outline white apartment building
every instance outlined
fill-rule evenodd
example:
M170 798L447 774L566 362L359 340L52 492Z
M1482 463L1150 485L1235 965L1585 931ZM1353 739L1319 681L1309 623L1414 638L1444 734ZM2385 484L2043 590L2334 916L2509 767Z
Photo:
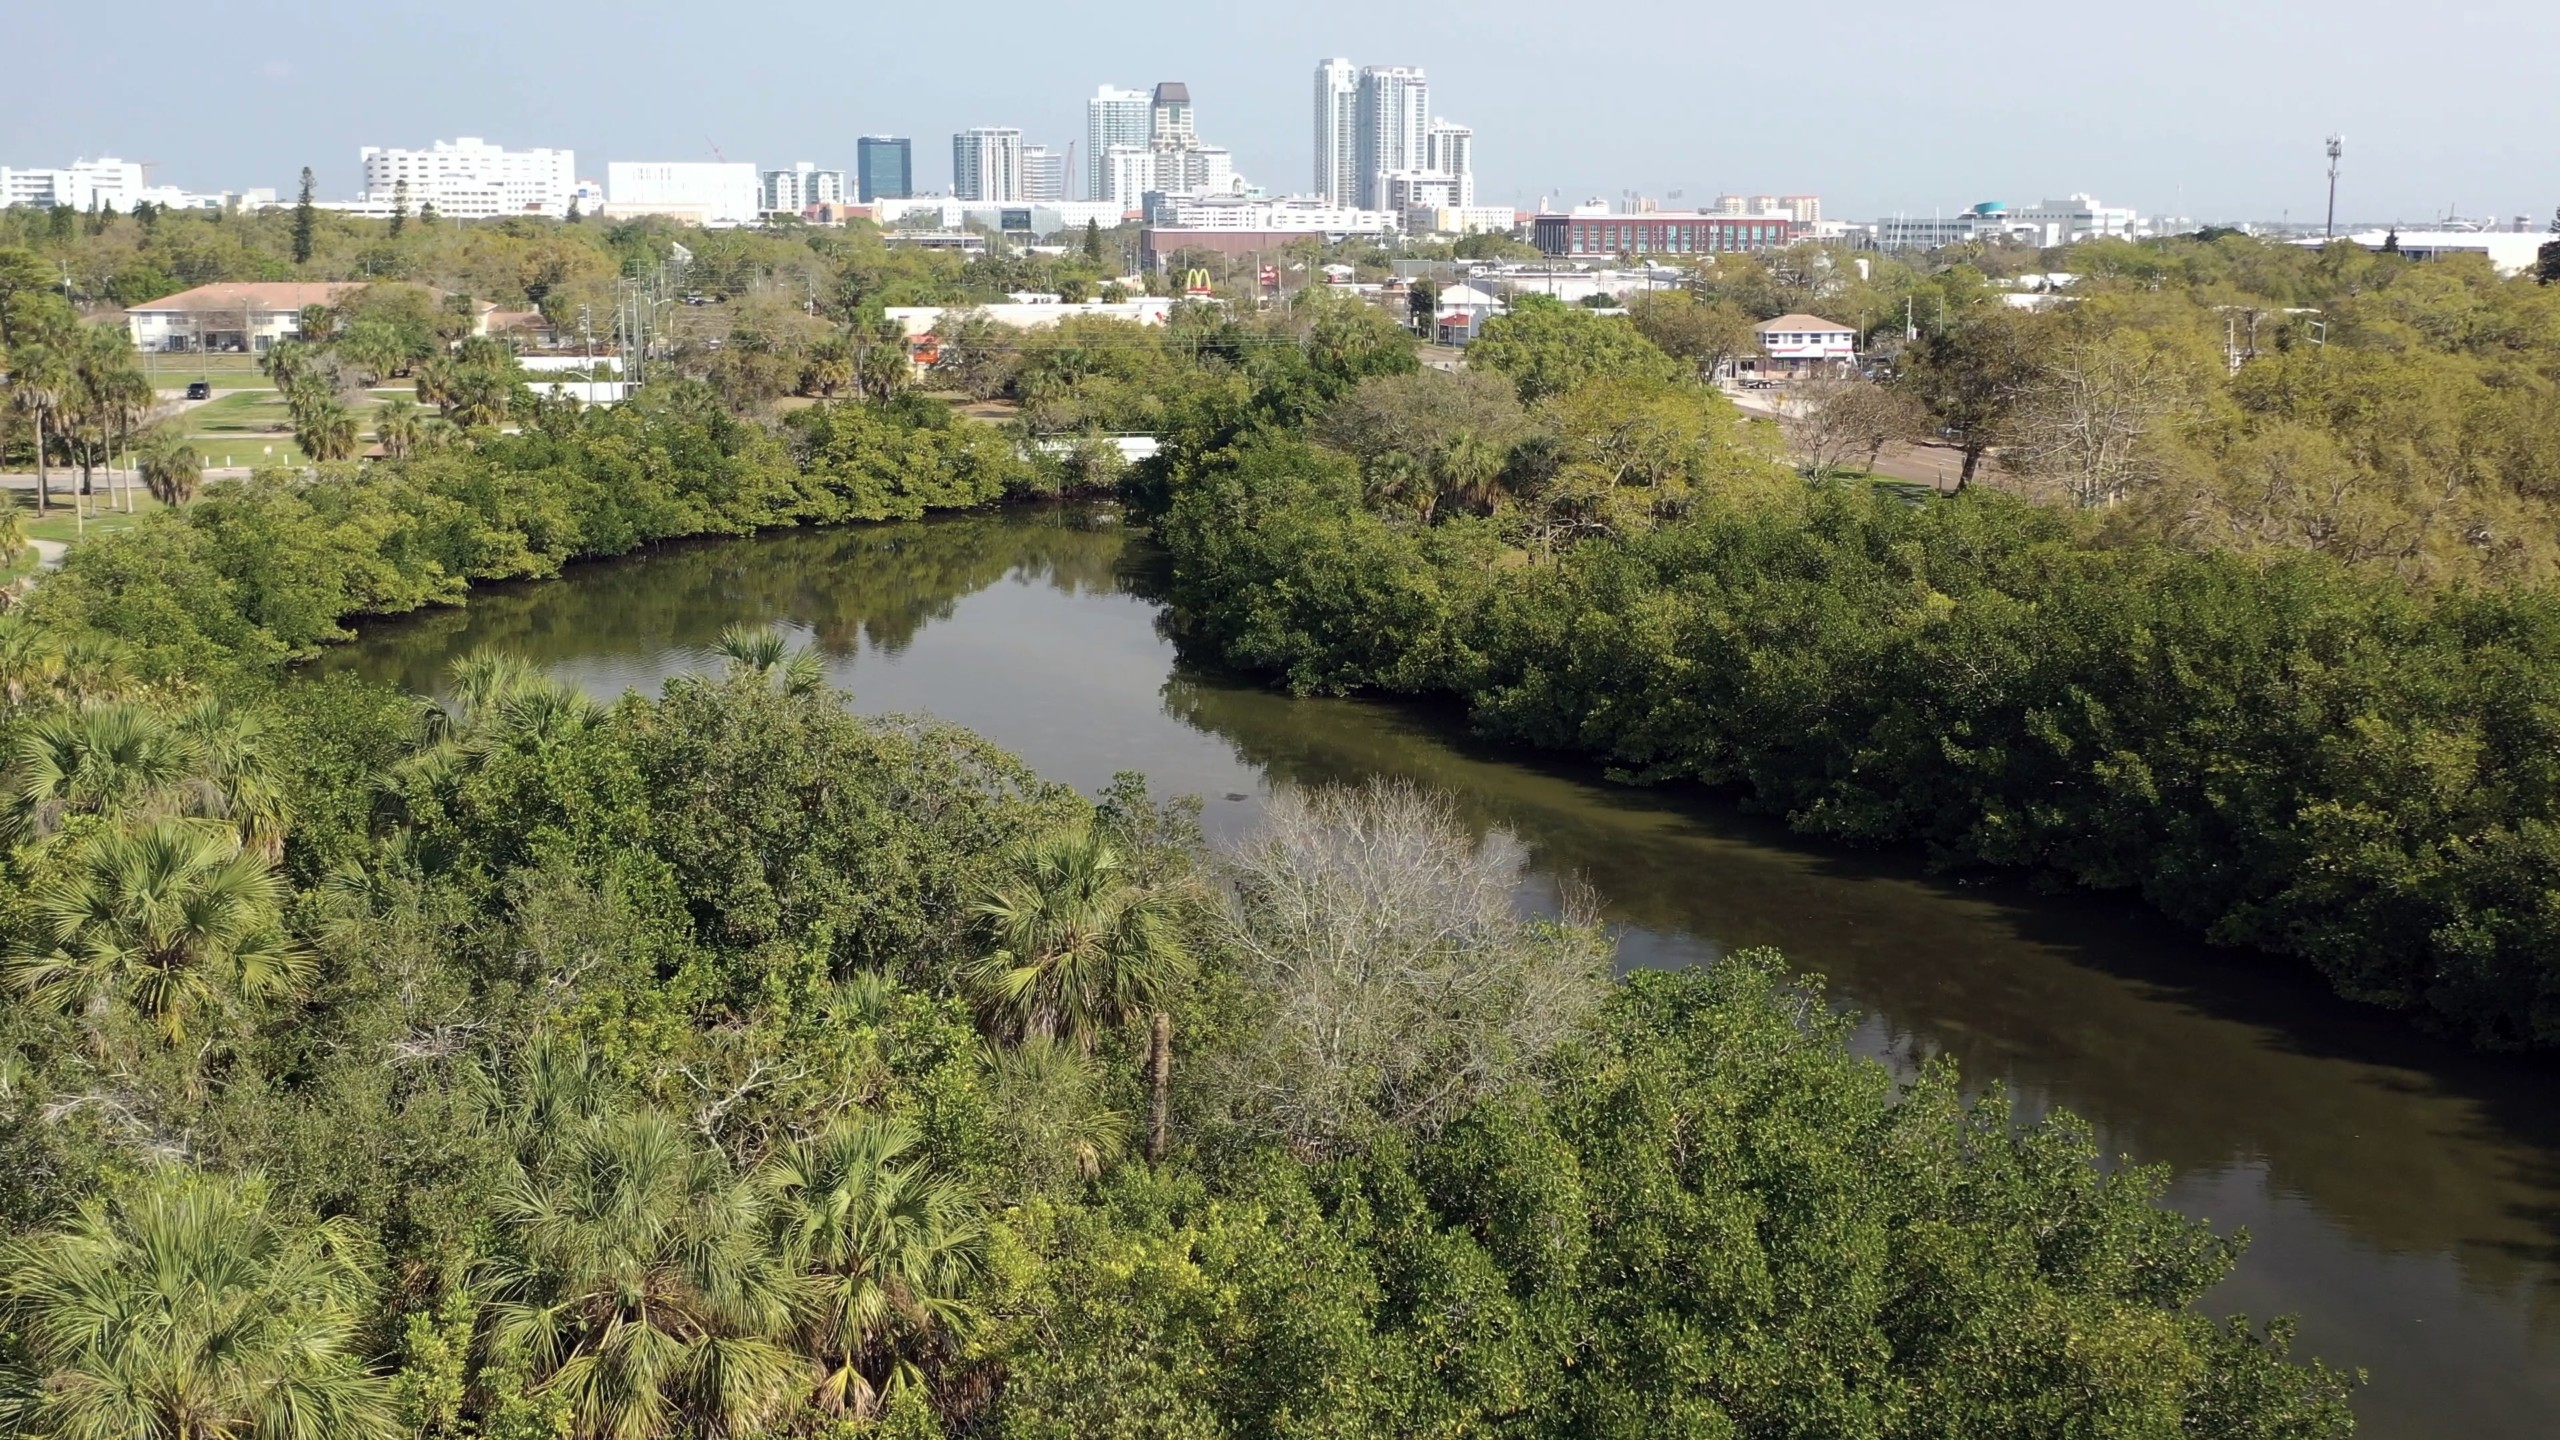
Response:
M1359 69L1348 59L1333 58L1321 61L1314 75L1313 195L1337 205L1351 205L1358 197L1358 107L1360 83Z
M1429 83L1421 68L1372 66L1362 69L1355 113L1355 168L1359 202L1366 208L1381 208L1383 176L1393 173L1428 169Z
M573 151L566 149L508 150L477 137L461 137L451 142L437 141L424 150L364 147L359 150L364 200L376 206L404 202L411 211L432 204L440 217L451 219L482 219L516 215L565 216L577 194Z
M1381 176L1381 208L1399 213L1417 209L1435 210L1460 208L1464 205L1459 178L1434 170L1390 172Z
M789 168L762 172L759 184L758 207L762 212L798 215L815 205L843 205L851 193L844 170L819 168L811 162L802 161Z
M705 227L755 224L761 208L762 187L758 169L750 162L608 162L605 213L619 218L659 214Z
M1146 185L1122 194L1112 188L1107 156L1117 147L1129 147L1143 151L1149 146L1152 126L1152 101L1146 92L1103 85L1087 103L1086 154L1083 198L1094 200L1117 200L1132 208Z
M1472 162L1474 134L1470 127L1435 118L1425 131L1425 169L1449 177L1456 183L1455 198L1451 203L1460 209L1476 205Z
M142 165L110 157L78 159L66 168L0 168L0 207L65 208L80 211L109 207L129 213L137 202L148 198Z
M1144 145L1114 145L1103 155L1101 170L1101 189L1096 198L1126 211L1140 208L1147 193L1161 188L1156 183L1156 152Z
M1022 131L1013 127L975 127L953 135L953 193L956 199L1013 203L1022 200Z
M1022 199L1028 202L1052 203L1069 199L1068 159L1066 154L1043 145L1026 145L1022 152Z

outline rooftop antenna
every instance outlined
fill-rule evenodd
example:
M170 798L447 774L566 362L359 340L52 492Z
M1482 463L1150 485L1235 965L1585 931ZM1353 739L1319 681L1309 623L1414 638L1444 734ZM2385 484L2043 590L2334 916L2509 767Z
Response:
M2343 136L2334 134L2326 140L2326 152L2329 163L2328 170L2328 198L2327 219L2323 238L2335 238L2335 205L2339 165L2343 152Z

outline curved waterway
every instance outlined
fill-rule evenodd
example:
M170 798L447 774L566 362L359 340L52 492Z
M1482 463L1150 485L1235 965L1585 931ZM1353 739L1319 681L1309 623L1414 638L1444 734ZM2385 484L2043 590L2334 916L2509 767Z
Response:
M2364 1436L2516 1440L2560 1434L2560 1073L2547 1063L2473 1056L2414 1036L2390 1018L2346 1005L2294 970L2203 948L2124 901L1933 878L1909 856L1853 853L1806 843L1698 792L1615 787L1591 771L1477 745L1448 713L1361 702L1297 699L1185 669L1159 631L1152 551L1101 511L1051 510L686 544L475 595L468 607L377 623L321 664L435 694L453 657L486 645L522 655L603 698L717 666L708 649L726 625L773 625L818 648L859 711L930 713L978 730L1053 778L1092 792L1121 770L1144 771L1158 792L1200 795L1213 835L1249 826L1272 785L1398 775L1449 791L1478 823L1505 825L1529 842L1541 877L1586 876L1623 929L1622 967L1684 965L1742 946L1775 945L1865 1018L1858 1043L1895 1064L1948 1054L1975 1084L2005 1083L2026 1110L2066 1107L2091 1121L2106 1152L2174 1166L2173 1204L2254 1242L2209 1309L2302 1314L2298 1351L2371 1372L2357 1403Z

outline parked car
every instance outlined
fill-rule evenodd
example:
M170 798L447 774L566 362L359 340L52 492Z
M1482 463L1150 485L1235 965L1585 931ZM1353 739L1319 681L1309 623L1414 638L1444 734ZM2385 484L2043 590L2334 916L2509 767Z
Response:
M189 400L205 400L211 398L211 387L208 381L191 382L186 386L185 397Z

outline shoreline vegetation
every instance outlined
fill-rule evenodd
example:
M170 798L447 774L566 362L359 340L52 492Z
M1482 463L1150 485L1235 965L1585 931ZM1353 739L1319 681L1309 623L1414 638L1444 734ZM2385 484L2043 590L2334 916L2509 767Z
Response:
M1768 954L1610 983L1605 932L1584 914L1520 919L1518 842L1468 833L1438 798L1397 786L1285 796L1250 840L1219 850L1133 777L1090 802L947 726L858 719L772 634L725 637L726 672L599 707L498 655L467 659L436 707L340 676L282 679L284 662L349 617L450 596L461 574L545 574L579 534L638 535L623 505L549 532L520 520L610 460L634 477L683 452L707 486L850 510L839 441L881 437L882 414L800 412L812 465L796 486L734 484L739 459L780 438L669 408L580 416L577 429L344 474L232 481L80 552L5 627L13 762L7 1112L12 1180L0 1402L23 1433L68 1435L98 1412L137 1424L169 1407L275 1424L286 1398L314 1435L1239 1435L1282 1430L1651 1434L1666 1413L1703 1432L2039 1433L2114 1415L2143 1430L2344 1436L2353 1376L2289 1359L2290 1329L2195 1313L2242 1246L2162 1207L2159 1169L2103 1169L2077 1120L2017 1121L1999 1094L1968 1100L1943 1064L1906 1087L1845 1049L1845 1022ZM928 475L974 448L924 430Z
M1578 1435L2345 1437L2356 1376L2291 1357L2292 1324L2199 1313L2246 1243L2165 1208L2159 1168L2104 1165L2072 1116L2026 1120L1936 1063L1906 1083L1846 1049L1847 1022L1766 952L1612 981L1594 911L1520 916L1521 844L1403 786L1285 792L1255 834L1220 847L1134 775L1086 798L951 726L856 717L778 634L723 635L723 671L597 704L501 653L466 658L441 702L287 667L364 614L393 614L664 539L958 509L1115 482L1169 552L1183 642L1306 689L1460 694L1490 734L1603 753L1632 778L1744 779L1845 839L1911 840L2121 887L2185 875L2199 903L2258 903L2272 933L2394 941L2424 918L2373 877L2398 839L2524 816L2539 769L2480 801L2482 767L2527 761L2545 710L2537 551L2409 545L2406 574L2335 557L2275 560L2128 532L2144 488L2104 515L1988 494L1913 506L1810 481L1698 380L1716 316L1605 316L1523 301L1455 377L1420 371L1410 335L1374 308L1318 295L1262 315L1184 306L1164 329L1075 324L1013 343L955 324L946 363L1044 433L1154 432L1164 452L1124 477L1084 450L1053 466L854 358L847 397L768 416L818 354L728 335L613 411L519 403L466 341L430 358L448 425L401 454L170 490L171 506L77 550L0 625L0 979L0 1422L53 1438L192 1427L296 1437ZM2512 964L2536 917L2473 903L2458 934L2480 983L2426 1001L2496 1043L2539 1034ZM889 290L861 237L722 239L735 280L777 246L826 260L846 341ZM2431 894L2534 873L2539 831L2443 857ZM2314 784L2352 775L2399 790L2330 799L2340 848L2294 852ZM1910 367L1955 395L1970 357L1952 328ZM339 239L428 249L308 216L294 264ZM2466 749L2431 722L2488 714ZM590 231L486 234L593 248ZM2282 872L2334 889L2260 894ZM304 418L343 428L323 384Z

